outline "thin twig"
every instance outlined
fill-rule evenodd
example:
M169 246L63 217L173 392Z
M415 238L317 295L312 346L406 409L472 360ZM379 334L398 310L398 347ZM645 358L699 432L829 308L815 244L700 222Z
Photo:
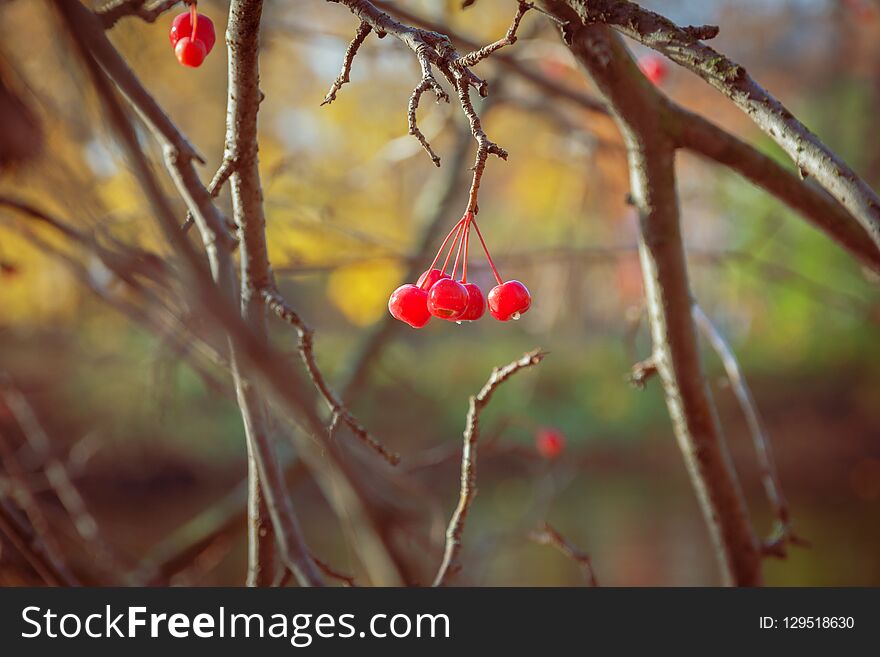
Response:
M353 434L392 465L397 465L400 460L399 454L388 449L370 434L351 413L331 389L317 364L314 352L314 331L286 301L276 288L265 288L260 292L267 308L280 319L293 327L296 331L299 339L298 350L308 373L315 386L327 404L332 414L330 433L340 420L349 427Z
M577 564L588 586L593 587L599 586L590 555L578 549L569 542L553 527L549 523L545 523L541 530L530 533L530 539L539 544L552 546Z
M21 518L17 510L0 495L0 531L23 556L45 582L51 586L80 586L79 581L70 573L65 564L61 561L49 550L41 539L38 533Z
M52 454L50 439L32 406L7 375L0 373L0 396L5 402L22 432L34 456L40 460L48 482L69 515L76 531L88 546L97 567L111 577L125 576L126 568L121 564L114 551L105 541L99 531L98 523L89 510L61 460Z
M9 479L13 485L12 494L17 504L27 517L28 521L33 529L33 539L29 542L34 546L39 545L39 551L44 554L46 559L54 565L54 569L64 574L62 578L73 581L73 577L66 563L60 546L53 534L50 522L40 506L29 485L26 472L16 456L14 447L7 442L5 436L0 435L0 460Z
M778 100L753 79L745 68L699 40L714 33L705 29L682 28L664 16L645 9L635 3L623 0L566 0L582 25L607 24L623 34L667 56L673 61L694 73L723 94L786 152L804 179L810 175L843 205L861 225L874 242L876 249L880 251L880 196L838 156L804 125Z
M459 569L458 558L460 552L467 514L477 492L476 484L477 448L480 415L497 388L517 372L531 367L541 362L547 353L536 349L502 367L493 369L488 381L476 395L470 397L469 405L463 437L463 445L461 467L461 484L458 504L453 513L447 528L444 554L442 562L433 582L433 586L444 586L450 577Z
M207 188L210 197L216 199L219 195L224 185L236 170L236 162L234 158L224 158L214 175ZM191 210L188 210L185 221L181 227L181 232L186 232L195 224L195 219ZM235 229L234 223L229 229Z
M342 70L339 75L334 81L321 104L322 106L330 103L336 99L336 95L343 85L349 82L351 69L354 59L361 45L372 30L371 26L367 23L362 21L360 24L354 37L347 48L343 60Z
M699 305L695 303L693 307L693 316L697 326L702 332L720 359L737 400L745 417L753 441L765 494L774 514L776 521L773 533L764 543L764 553L781 558L786 557L786 544L805 545L805 541L794 534L791 524L790 511L782 489L780 478L773 454L771 443L759 413L756 402L744 377L735 354L725 338Z
M514 43L517 38L516 33L526 12L534 7L533 3L520 1L512 22L504 37L486 46L474 49L462 58L445 34L404 25L380 10L369 0L330 0L346 5L361 21L361 28L368 24L380 37L390 33L412 50L419 62L422 78L411 94L407 107L409 134L415 136L436 165L440 166L440 159L418 126L416 114L422 95L429 90L434 92L438 100L448 100L449 96L437 81L432 67L436 67L456 91L463 112L467 118L478 147L474 168L474 177L466 211L476 213L479 186L488 155L495 154L503 159L507 159L507 152L489 140L482 129L480 121L469 95L471 86L477 90L483 98L487 95L488 84L469 69L502 48ZM357 41L357 35L347 51L343 69L344 76L351 67L348 55ZM337 87L335 82L331 92Z
M129 16L135 16L149 23L155 22L161 15L181 2L181 0L159 0L148 7L145 0L113 0L95 11L101 20L104 29L111 29L122 18Z

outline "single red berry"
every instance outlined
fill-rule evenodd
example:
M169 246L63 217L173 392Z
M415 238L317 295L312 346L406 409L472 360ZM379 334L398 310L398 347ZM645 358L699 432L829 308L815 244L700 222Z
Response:
M493 288L488 294L488 307L491 315L501 321L507 321L511 319L517 319L530 308L531 298L528 290L520 281L510 280Z
M464 283L463 285L468 293L468 303L464 312L461 316L458 321L476 321L484 314L486 305L484 296L479 286L473 283Z
M566 442L564 434L560 430L553 428L543 428L537 431L535 443L536 448L540 455L546 459L551 460L556 458L563 452Z
M442 278L450 278L449 274L443 273L441 270L434 268L423 273L419 278L416 284L419 287L425 290L429 290L436 282Z
M665 60L661 57L657 55L647 55L639 59L639 67L648 80L657 85L663 84L668 74L668 67Z
M396 289L392 294L389 300L388 306L390 314L397 319L406 323L415 328L420 328L426 325L431 318L431 314L428 310L427 305L428 293L416 285L406 284Z
M178 42L175 48L175 53L178 60L181 64L191 67L199 67L203 62L207 53L204 43L198 39L194 40L188 37L183 37Z
M214 24L210 18L200 13L197 16L195 35L193 33L191 12L188 11L177 16L173 21L169 34L171 45L176 48L178 42L185 37L194 38L203 42L206 51L206 55L211 52L215 44L216 38Z
M463 315L468 305L469 297L467 289L461 284L449 278L442 278L433 285L428 293L427 307L431 314L440 318L457 320Z

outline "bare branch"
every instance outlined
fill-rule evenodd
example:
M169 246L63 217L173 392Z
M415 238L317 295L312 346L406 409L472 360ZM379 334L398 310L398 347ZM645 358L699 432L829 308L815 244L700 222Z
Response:
M629 377L629 382L635 389L643 390L647 385L648 380L657 374L657 365L653 356L652 356L633 365Z
M357 587L353 576L347 575L336 570L313 555L312 558L319 569L329 578L337 580L343 583L344 586L349 587Z
M353 61L361 45L372 30L371 26L365 22L361 22L353 39L346 50L340 75L335 79L324 99L321 105L329 104L336 99L336 95L343 85L350 81L350 74Z
M349 427L353 434L392 465L397 465L400 460L399 454L389 450L366 430L339 399L327 383L325 378L317 364L314 353L314 330L304 322L297 312L290 306L276 288L262 288L261 293L267 308L280 319L293 327L297 332L299 340L298 348L302 359L311 379L328 406L332 414L330 433L340 420Z
M76 531L88 546L97 568L111 577L125 576L126 568L118 559L115 552L106 542L100 534L97 521L88 509L81 495L71 479L66 467L59 458L52 453L51 442L33 407L22 393L13 383L9 377L0 373L0 398L4 399L36 458L41 461L48 482L69 515Z
M542 529L530 534L530 539L539 544L552 546L577 564L588 586L595 587L599 586L590 555L580 550L567 541L559 532L548 523L545 523Z
M512 45L516 42L517 38L516 33L519 27L521 21L527 11L534 8L533 3L520 0L518 3L518 9L508 30L504 37L492 43L472 51L456 60L454 64L456 68L468 68L473 66L485 59L497 51L504 47Z
M224 185L235 171L237 165L235 160L230 158L224 158L215 174L209 184L207 190L212 199L216 199L219 195ZM194 225L195 221L192 211L188 210L185 221L181 227L181 232L186 232ZM234 222L228 227L232 230L236 229Z
M698 40L699 35L682 28L663 16L645 9L634 3L622 0L568 0L565 4L571 7L583 24L607 24L629 37L664 54L672 60L696 74L727 97L786 152L795 164L802 177L811 176L834 196L855 217L870 236L876 247L880 250L880 199L871 187L807 128L779 101L754 80L742 66Z
M51 567L50 572L56 573L63 580L71 582L75 579L65 561L61 548L52 532L51 524L30 488L24 468L18 460L13 446L8 443L5 436L0 435L0 457L5 471L12 483L12 494L17 504L21 508L32 528L32 536L25 548L39 553ZM14 515L9 517L10 538L14 538L13 533L18 534ZM1 379L7 379L6 373L0 373Z
M789 508L783 492L770 441L762 422L755 400L743 376L735 355L724 337L699 305L695 303L693 307L694 320L720 359L737 400L745 417L755 448L762 484L776 520L773 536L764 542L764 553L782 558L786 557L786 547L788 543L803 545L804 541L793 533Z
M0 532L8 538L10 542L23 556L45 582L51 586L80 586L79 582L68 570L64 563L59 560L53 553L49 551L37 532L24 521L13 506L0 495Z
M664 98L668 117L663 123L679 147L692 151L731 169L778 198L872 269L880 273L880 253L863 228L843 206L817 186L801 179L778 162L714 124ZM569 101L593 114L608 116L608 111L604 101L546 77L501 51L494 55L491 60L550 96ZM452 30L446 25L430 20L386 0L374 0L374 4L416 26L447 34L453 42L465 48L474 49L479 47L476 41ZM655 96L662 95L656 88L652 87Z
M429 90L433 91L439 100L448 100L448 96L436 80L432 68L436 67L456 90L463 112L467 118L478 147L474 170L474 178L466 211L477 213L477 196L483 171L489 154L495 154L503 159L507 159L507 152L489 140L483 130L469 95L471 87L476 88L484 98L487 94L487 83L470 71L471 67L500 49L515 42L517 30L525 13L534 7L533 3L520 1L511 25L503 38L484 47L475 49L464 57L460 56L446 35L402 24L380 10L369 0L329 0L346 5L361 21L361 25L368 24L380 37L390 33L412 50L418 60L423 77L411 94L407 108L409 134L415 136L436 165L440 166L440 160L417 125L416 113L422 94Z
M268 284L271 277L266 239L262 189L258 161L257 119L261 98L259 86L259 37L262 8L262 0L231 0L227 33L229 61L225 162L236 163L230 179L235 223L241 227L241 313L256 338L262 342L268 341L264 303L257 290ZM270 432L267 404L261 392L239 373L234 377L237 394L247 436L252 487L249 503L250 554L249 581L270 584L275 578L272 563L272 539L270 529L274 529L282 562L294 574L301 585L323 585L323 579L313 564L289 496ZM233 349L233 369L237 368Z
M657 126L656 113L663 101L642 77L620 38L604 26L581 26L578 17L562 0L542 0L542 5L568 23L562 34L578 61L588 70L599 91L606 97L628 149L632 201L640 216L640 253L653 339L653 360L663 384L668 409L683 456L717 552L725 584L756 585L762 581L760 557L757 540L750 525L748 511L726 449L709 389L703 374L691 311L691 294L680 225L672 140Z
M149 23L156 21L162 14L179 4L183 0L159 0L148 6L146 0L113 0L95 11L101 20L104 29L110 29L121 19L128 16L135 16Z
M459 569L458 561L467 514L477 492L476 485L477 446L480 430L479 422L481 413L499 386L519 371L529 368L541 362L547 353L537 349L502 367L493 369L488 381L476 395L470 397L464 434L461 468L461 484L458 504L453 513L447 528L444 554L442 562L433 582L433 586L443 586Z

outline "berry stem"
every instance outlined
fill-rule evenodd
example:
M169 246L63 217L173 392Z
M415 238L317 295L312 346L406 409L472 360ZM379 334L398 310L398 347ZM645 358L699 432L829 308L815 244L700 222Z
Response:
M441 270L445 275L448 264L451 258L452 253L455 249L456 245L459 243L459 239L461 235L463 226L462 221L459 221L458 228L455 237L450 247L443 265ZM452 278L454 278L454 268L453 273ZM457 264L457 258L456 260L456 266Z
M472 219L472 215L468 215L468 219L466 225L464 239L464 256L462 276L462 283L467 284L468 259L470 227Z
M430 271L435 268L447 243L451 239L453 235L458 230L464 219L464 217L455 224L446 237L440 247L433 261L428 269Z
M460 259L463 254L463 251L470 228L470 217L468 213L466 213L464 223L462 227L461 237L458 243L458 249L451 276L454 281ZM466 251L465 254L465 262L462 268L466 267Z
M493 261L475 218L472 218L471 222L476 231L491 268L499 286L504 283Z
M194 41L196 37L196 30L198 19L197 3L193 2L190 6L191 20L191 39Z

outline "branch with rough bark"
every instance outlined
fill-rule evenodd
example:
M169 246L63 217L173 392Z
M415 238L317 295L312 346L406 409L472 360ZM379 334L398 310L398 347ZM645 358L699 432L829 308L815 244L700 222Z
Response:
M325 430L305 394L294 384L296 376L268 345L243 322L238 310L230 306L238 294L232 251L236 244L209 193L198 179L192 164L196 156L193 148L146 90L105 36L97 18L76 0L54 0L84 56L83 60L92 77L110 118L110 123L131 162L135 174L166 237L180 255L193 303L228 334L236 357L240 359L257 386L261 385L275 403L293 418L303 418L306 428L306 434L293 433L298 449L339 517L349 519L359 538L357 545L360 556L377 581L387 584L400 584L403 580L400 560L380 526L379 509L369 498L363 483L331 442L320 439ZM120 89L164 147L166 166L194 218L208 256L211 278L204 269L202 260L186 239L139 146L128 119L102 75L107 75ZM312 570L311 563L303 558L304 567ZM315 443L309 433L319 439Z
M572 21L585 25L608 25L625 35L663 54L700 77L729 99L782 148L794 163L803 178L812 177L853 215L872 239L876 248L880 251L880 198L873 189L786 108L782 103L768 92L749 75L745 68L701 41L702 35L681 27L665 17L626 0L568 0L564 3L573 14Z
M133 16L150 23L154 22L164 13L182 2L184 0L157 0L149 5L146 0L113 0L95 11L100 18L104 29L111 29L118 21L125 17Z
M443 586L459 569L458 557L460 553L467 515L477 491L476 485L477 465L477 445L480 433L480 415L499 386L517 373L540 363L547 353L537 349L502 367L495 368L483 388L475 395L470 397L469 405L463 437L463 444L461 466L461 480L459 500L447 527L444 553L441 564L434 579L433 586Z
M843 205L817 185L804 180L775 160L711 122L677 105L652 86L650 92L663 100L662 121L658 121L658 127L668 131L678 147L695 153L713 162L729 168L780 200L874 271L880 272L880 252L865 230ZM594 115L608 116L609 110L604 101L542 75L504 52L493 55L491 61L550 96L570 102ZM453 42L465 48L479 48L475 41L453 30L446 25L426 18L386 0L375 0L376 5L397 17L419 27L447 34Z
M679 215L674 160L675 144L659 126L656 118L664 103L640 73L620 38L605 26L584 25L577 14L562 0L545 0L542 5L566 23L562 34L578 62L587 70L609 107L627 146L632 202L640 216L640 253L653 341L652 362L663 384L667 406L684 460L716 548L725 584L756 585L761 583L761 556L736 475L727 453L711 395L702 370L691 309L691 296Z
M398 465L401 455L390 450L370 434L366 429L340 400L330 387L317 364L314 353L314 331L286 301L274 286L260 290L267 309L275 314L278 318L292 326L297 332L299 340L298 348L305 367L315 386L327 404L332 415L328 432L332 434L339 422L345 423L356 437L392 465Z
M490 153L506 161L508 152L490 140L482 128L481 122L470 97L470 90L474 87L483 98L488 94L488 83L474 74L470 69L499 50L516 42L518 29L523 17L535 5L519 0L515 15L504 37L490 44L460 55L446 34L402 24L367 0L328 0L346 5L361 21L354 39L346 51L341 72L332 85L322 105L336 99L336 93L349 78L353 61L361 44L372 29L380 38L390 34L413 51L423 75L411 94L407 107L409 133L417 138L436 166L440 167L440 159L418 126L417 112L423 93L431 91L438 101L449 101L449 95L438 81L434 73L435 67L454 89L463 112L468 121L477 146L473 177L466 212L478 212L477 198L483 172Z

